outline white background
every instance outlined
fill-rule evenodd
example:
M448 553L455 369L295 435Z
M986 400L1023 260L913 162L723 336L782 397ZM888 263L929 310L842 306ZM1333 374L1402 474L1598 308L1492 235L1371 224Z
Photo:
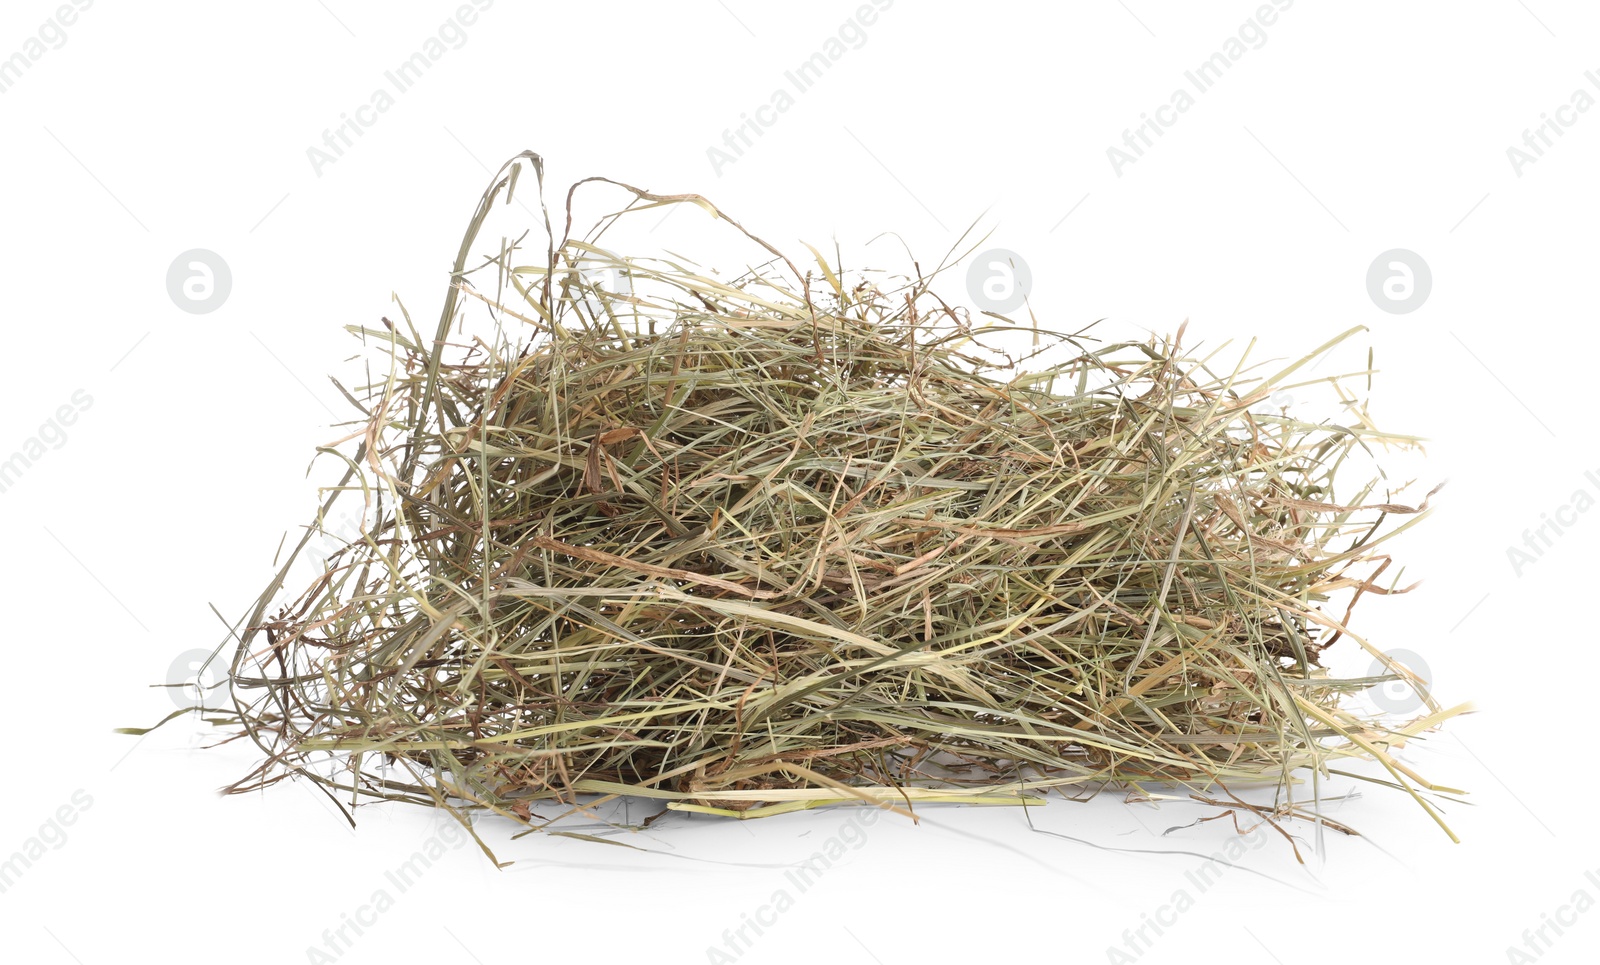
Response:
M575 178L601 173L658 191L703 193L781 249L809 242L903 271L903 254L872 237L893 230L928 265L973 221L1032 265L1034 311L1053 328L1099 320L1114 338L1189 327L1189 340L1259 339L1252 356L1296 358L1351 325L1369 325L1346 361L1377 352L1372 410L1381 426L1430 438L1420 487L1450 478L1434 517L1393 546L1417 592L1363 602L1356 624L1375 645L1423 654L1440 700L1480 705L1405 757L1432 780L1470 791L1470 805L1445 805L1456 845L1403 796L1377 787L1329 812L1367 836L1300 834L1304 868L1281 846L1262 847L1195 900L1138 961L1500 961L1581 889L1599 899L1600 833L1591 817L1593 592L1600 511L1584 514L1518 575L1506 550L1600 481L1592 418L1599 109L1579 114L1538 161L1515 170L1506 152L1600 72L1600 11L1577 2L1296 3L1135 163L1115 171L1106 153L1252 17L1255 3L897 3L739 159L717 172L706 153L852 17L856 3L496 4L340 158L316 171L307 154L452 16L456 3L114 4L101 0L1 94L0 275L5 288L0 460L45 433L57 442L1 495L6 659L0 726L10 762L0 806L0 859L45 833L53 845L0 894L8 960L90 964L161 958L297 963L386 886L395 900L338 961L704 961L849 814L835 810L758 821L664 820L641 843L664 855L486 829L512 867L498 873L471 847L456 850L402 894L384 876L441 827L420 808L366 807L354 833L303 783L230 798L214 793L253 763L245 748L195 749L210 733L185 718L137 743L111 728L153 722L174 706L159 684L177 656L223 639L209 604L236 620L268 581L279 539L311 518L307 463L349 410L328 380L358 348L340 327L394 313L393 293L431 331L458 242L491 169L524 148L546 157L553 204ZM1095 962L1188 884L1198 856L1218 849L1232 833L1222 820L1161 836L1205 812L1108 796L1036 809L1033 834L1017 809L934 809L920 828L887 815L738 960L902 963L948 957ZM1380 311L1365 287L1368 264L1391 247L1417 251L1432 268L1432 295L1406 315ZM211 314L182 312L167 295L168 265L194 247L219 253L233 272L230 298ZM25 49L57 5L15 0L0 10L0 59ZM1540 961L1589 962L1600 945L1600 913L1588 910L1555 941ZM93 402L61 434L43 427L78 391ZM75 823L43 832L64 805Z

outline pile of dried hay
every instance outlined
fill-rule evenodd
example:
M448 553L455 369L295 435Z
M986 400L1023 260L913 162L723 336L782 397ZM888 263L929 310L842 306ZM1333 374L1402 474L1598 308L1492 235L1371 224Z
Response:
M348 474L331 499L361 500L363 527L298 594L284 595L287 563L241 632L231 669L232 708L215 721L241 727L266 756L235 792L300 774L345 794L487 810L542 827L532 805L622 794L657 799L670 808L752 817L846 801L908 811L925 802L1026 803L1035 789L1169 782L1206 792L1327 775L1342 758L1374 759L1438 821L1428 786L1389 751L1449 716L1404 666L1383 677L1335 679L1318 663L1341 635L1381 656L1322 606L1338 590L1381 593L1382 543L1420 518L1420 509L1376 499L1377 482L1335 486L1335 472L1370 445L1408 441L1376 431L1351 399L1349 425L1309 424L1250 411L1304 362L1242 387L1239 371L1185 355L1178 341L1113 344L1023 330L1062 360L1022 376L990 365L1009 325L976 326L914 278L898 287L848 283L819 254L810 275L731 223L774 258L729 282L668 259L618 259L591 243L566 236L523 266L515 244L469 271L468 254L492 205L538 157L524 154L497 175L467 233L435 338L406 325L351 329L382 350L384 372L366 389L358 429L346 439ZM1350 708L1349 695L1392 678L1407 679L1426 700L1426 714L1401 724ZM657 195L609 182L631 193L628 206L602 223L667 204L691 204L726 219L702 197ZM465 306L487 303L496 337L451 342ZM1311 814L1291 792L1275 814Z

